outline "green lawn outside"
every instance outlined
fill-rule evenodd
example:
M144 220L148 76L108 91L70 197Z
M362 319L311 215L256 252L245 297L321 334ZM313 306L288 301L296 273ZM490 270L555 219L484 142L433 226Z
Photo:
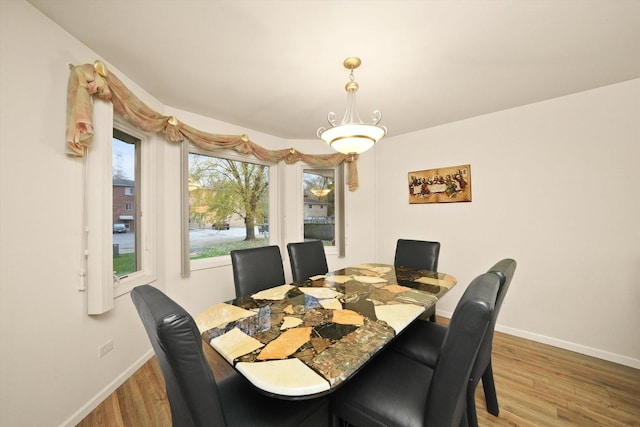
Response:
M266 246L270 243L265 239L256 239L248 241L244 240L232 242L219 243L215 245L203 248L200 252L191 253L190 258L192 260L214 257L229 255L232 250L245 249L257 247Z
M136 271L135 264L135 253L127 253L121 254L113 257L113 269L117 277L121 277L132 272Z
M201 259L229 255L232 250L245 249L264 246L269 244L268 240L262 239L257 239L248 241L243 240L232 242L219 243L215 245L203 248L200 252L195 252L190 255L191 260ZM113 269L118 277L126 275L136 271L135 264L135 253L125 253L113 258ZM331 246L331 241L323 241L324 246Z

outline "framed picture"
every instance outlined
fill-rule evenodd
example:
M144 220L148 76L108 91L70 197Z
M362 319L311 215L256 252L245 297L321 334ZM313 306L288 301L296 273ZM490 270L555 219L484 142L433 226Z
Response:
M468 202L472 201L470 165L464 165L460 166L450 167L411 172L408 173L409 204L437 203Z

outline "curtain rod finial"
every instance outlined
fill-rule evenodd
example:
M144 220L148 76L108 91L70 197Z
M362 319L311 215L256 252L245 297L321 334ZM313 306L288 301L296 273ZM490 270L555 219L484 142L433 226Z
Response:
M107 76L108 72L106 67L101 61L97 60L94 63L94 68L95 70L100 76L105 77Z

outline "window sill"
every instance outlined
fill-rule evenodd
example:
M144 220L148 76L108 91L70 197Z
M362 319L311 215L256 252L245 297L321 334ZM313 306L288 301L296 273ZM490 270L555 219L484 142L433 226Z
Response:
M157 280L156 275L146 274L135 274L119 280L114 282L114 298L116 298L129 293L134 287L149 284L151 284Z
M231 265L231 260L230 256L220 256L220 257L200 259L190 261L190 270L192 271L203 270L213 268L217 268Z

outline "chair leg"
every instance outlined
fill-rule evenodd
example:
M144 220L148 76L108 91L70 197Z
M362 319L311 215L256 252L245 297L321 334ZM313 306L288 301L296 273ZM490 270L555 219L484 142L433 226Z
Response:
M489 361L488 366L483 374L482 381L488 412L497 417L499 413L499 408L492 369L491 359Z
M429 317L429 321L436 323L436 314L434 313Z
M467 416L466 411L463 415L463 416L460 423L460 427L469 427L468 419Z
M467 389L467 395L466 397L467 401L466 416L469 427L478 427L477 414L475 404L475 389L478 383L474 381L469 381Z

